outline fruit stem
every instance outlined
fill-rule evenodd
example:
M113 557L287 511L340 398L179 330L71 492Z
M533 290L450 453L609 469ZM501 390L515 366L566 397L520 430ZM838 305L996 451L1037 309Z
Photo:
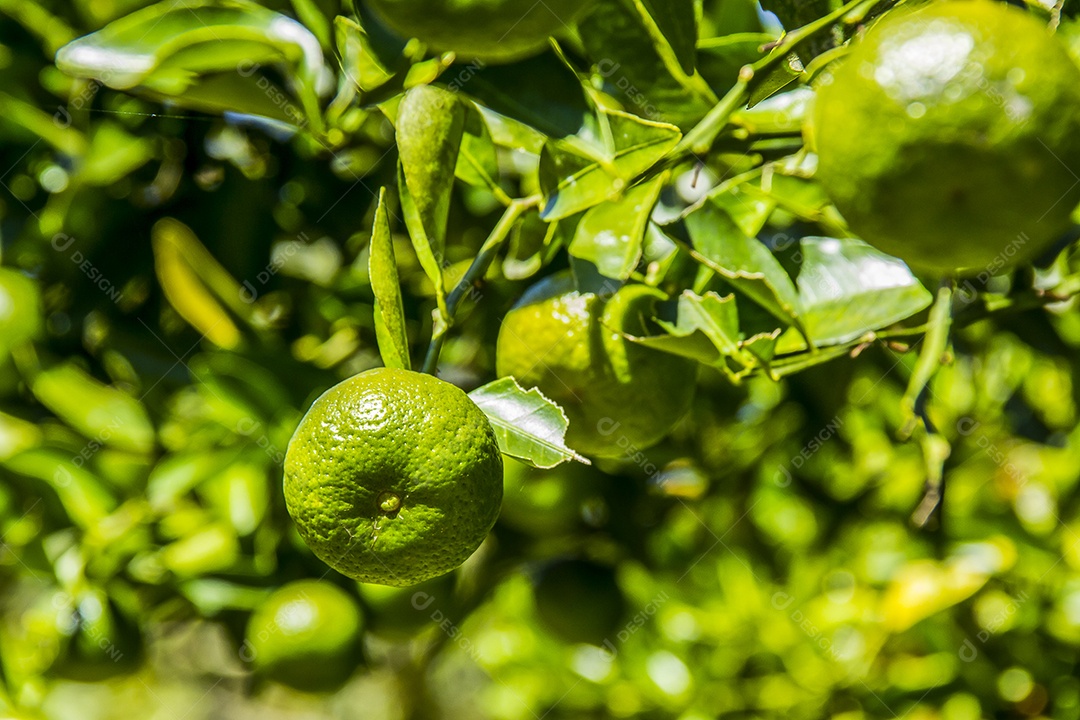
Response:
M528 209L538 206L541 196L531 196L513 200L506 209L504 213L481 247L473 261L460 280L446 298L446 326L434 330L423 367L423 372L435 375L439 358L449 328L453 326L453 317L459 305L474 284L484 277L516 222Z

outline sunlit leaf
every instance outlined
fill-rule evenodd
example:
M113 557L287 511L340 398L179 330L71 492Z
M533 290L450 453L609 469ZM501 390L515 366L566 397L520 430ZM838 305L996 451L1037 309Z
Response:
M560 407L545 397L535 388L525 392L512 377L504 377L472 391L469 396L487 416L494 430L501 451L505 454L539 468L551 468L570 460L576 460L588 464L586 460L565 445L565 433L569 422Z
M188 0L180 5L170 0L140 10L115 21L98 31L69 43L57 53L56 64L71 75L97 78L115 89L128 89L146 83L164 92L180 93L192 78L200 74L224 71L234 72L245 62L250 67L263 63L285 60L297 64L312 73L322 65L322 52L317 40L307 29L291 18L250 3L227 0ZM151 79L158 72L161 77Z
M35 448L19 454L0 463L8 471L39 479L52 488L73 523L82 528L89 528L101 520L116 507L117 501L106 489L101 480L83 466L75 462L71 455L47 448Z
M541 155L540 178L546 201L542 216L547 221L565 218L618 196L632 180L650 168L678 144L681 134L677 128L671 125L643 120L632 115L613 111L603 113L602 119L607 123L610 132L603 148L597 149L597 156L589 157L582 154L580 146L575 147L565 142L552 141L546 144Z
M361 26L350 18L339 15L334 19L334 32L342 69L346 77L354 83L358 89L366 92L371 91L383 85L393 76L393 72L387 69L372 47L367 34Z
M411 369L400 283L386 206L386 191L384 187L380 192L371 239L369 259L369 276L375 298L374 307L375 328L381 357L385 367Z
M444 251L447 221L456 165L465 125L465 108L455 93L425 84L408 91L398 107L396 122L396 135L402 173L408 192L408 201L402 201L406 222L414 241L425 238L435 259L441 263Z
M621 199L606 202L594 207L587 212L578 225L569 249L570 255L592 262L603 276L624 280L628 278L641 260L643 239L647 225L662 188L668 179L665 173L626 192Z
M878 251L858 239L810 237L801 239L802 263L797 281L802 305L805 327L817 346L846 343L911 316L929 306L933 299L932 294L923 286L902 261ZM784 353L805 348L805 341L799 336L790 332L781 337L777 352Z
M219 301L226 300L235 311L243 307L241 287L210 255L187 226L169 217L157 222L152 231L152 242L157 276L166 297L181 316L206 338L220 347L228 349L235 348L241 341L240 331Z
M469 102L466 106L466 117L455 172L457 178L474 187L482 187L494 190L498 190L499 165L495 146L483 115Z
M154 429L146 410L139 400L118 389L100 382L72 363L65 363L38 372L31 382L32 393L41 403L74 429L98 443L137 453L149 452L155 444Z
M706 202L685 217L686 226L692 240L696 258L709 268L723 277L735 288L780 320L786 323L797 323L800 310L800 301L795 285L778 260L766 246L754 237L747 236L728 214L710 202Z

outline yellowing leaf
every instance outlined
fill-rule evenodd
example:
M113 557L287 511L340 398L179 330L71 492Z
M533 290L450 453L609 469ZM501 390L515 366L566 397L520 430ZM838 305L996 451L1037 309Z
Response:
M992 564L973 562L970 557L958 556L943 563L927 560L912 561L901 568L893 578L882 599L881 611L884 627L891 632L903 632L919 622L961 602L974 594L983 587L993 572L999 569Z
M235 289L231 296L240 299L240 287L212 257L186 225L167 217L154 225L152 236L156 272L166 297L181 316L215 345L227 349L233 349L239 345L242 337L239 330L208 288L204 278L208 277L218 286L231 284Z

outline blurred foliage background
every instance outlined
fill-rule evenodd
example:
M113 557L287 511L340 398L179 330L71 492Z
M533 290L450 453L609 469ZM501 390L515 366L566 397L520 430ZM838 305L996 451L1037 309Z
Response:
M776 383L759 375L736 387L715 370L702 369L695 408L666 443L629 461L537 471L508 461L504 510L492 537L461 571L425 586L401 591L358 586L327 570L296 537L281 498L281 462L293 427L311 400L340 379L377 364L366 249L378 187L395 181L392 127L377 110L356 113L349 138L332 149L246 122L173 108L62 75L52 62L59 46L143 5L143 0L0 0L0 344L0 714L22 718L314 718L487 717L505 719L600 717L699 718L738 716L967 719L985 717L1080 718L1080 457L1076 402L1080 320L1073 301L1009 311L967 324L955 336L955 358L932 383L933 419L954 448L946 464L947 496L937 528L916 531L908 522L927 475L918 444L900 442L900 400L915 354L881 343ZM360 656L333 693L311 693L253 677L243 635L251 614L273 590L298 579L321 579L345 590L364 614ZM498 322L531 281L520 268L492 274L469 299L442 358L441 376L469 389L492 379ZM491 193L462 186L452 208L447 273L462 273L500 214ZM410 338L422 344L430 334L433 293L406 239L396 238ZM706 36L777 32L745 0L708 0L701 25ZM332 2L268 2L275 11L343 12ZM1069 277L1077 264L1067 256L1046 273ZM516 158L504 150L500 163L513 184ZM1033 287L1031 271L1018 271L1011 283Z

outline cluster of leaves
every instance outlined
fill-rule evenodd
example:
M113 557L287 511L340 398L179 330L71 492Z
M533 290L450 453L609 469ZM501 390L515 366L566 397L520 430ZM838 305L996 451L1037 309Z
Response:
M28 710L85 702L54 680L137 672L113 687L136 706L161 702L143 687L184 680L192 703L210 687L221 705L242 693L244 624L251 610L283 582L326 573L295 535L280 499L280 462L293 427L313 397L341 378L378 364L432 369L467 389L493 419L506 453L546 468L568 459L556 410L504 379L491 383L497 322L529 282L569 264L582 289L645 281L668 293L650 335L633 340L700 361L705 369L694 411L668 444L598 468L573 463L545 473L510 464L504 513L491 541L430 606L399 597L414 627L405 644L380 638L379 601L350 585L370 614L366 673L347 693L398 692L400 707L420 713L454 708L506 718L604 713L696 718L726 712L891 717L913 711L963 718L1003 712L1078 717L1077 634L1075 312L1043 304L1077 284L1077 263L1067 256L1039 275L1024 271L960 293L956 363L931 382L937 423L952 445L944 538L914 534L904 525L929 471L917 445L899 445L903 385L915 361L891 340L918 335L930 294L905 266L850 237L812 177L813 160L802 147L802 122L823 38L849 35L876 3L823 7L785 35L764 26L753 2L600 1L552 51L511 65L483 67L395 39L365 15L314 0L269 3L0 2L0 74L3 265L27 271L39 290L42 332L31 343L0 340L0 581L5 589L0 637L4 704ZM530 575L566 556L613 565L626 605L599 647L563 643L536 618ZM566 615L589 615L588 598L567 597ZM187 648L176 627L197 635Z

